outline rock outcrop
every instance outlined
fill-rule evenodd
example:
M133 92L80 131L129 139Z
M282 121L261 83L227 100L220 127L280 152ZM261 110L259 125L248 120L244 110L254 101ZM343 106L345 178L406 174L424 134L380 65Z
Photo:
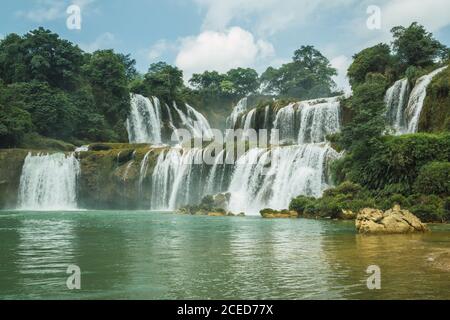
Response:
M275 218L298 218L299 216L299 214L295 211L290 211L286 210L278 211L271 209L264 209L260 211L261 216L264 218L272 219Z
M384 212L382 210L367 208L364 209L359 212L356 218L355 225L359 233L368 234L391 234L419 232L424 232L429 231L426 225L421 222L420 219L407 210L403 210L397 205L391 209Z

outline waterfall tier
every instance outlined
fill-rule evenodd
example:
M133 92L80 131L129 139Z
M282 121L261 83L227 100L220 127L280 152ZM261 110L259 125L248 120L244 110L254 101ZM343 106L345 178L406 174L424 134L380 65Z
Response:
M324 142L326 136L340 131L340 97L334 97L330 98L317 99L292 103L284 107L277 109L267 106L263 108L253 109L245 111L241 102L234 108L232 116L229 119L230 127L236 129L240 128L245 130L252 129L258 130L265 129L270 132L274 129L278 130L280 142L293 144L316 143Z
M414 87L410 90L407 79L402 79L397 81L387 90L385 98L386 106L387 107L386 116L388 127L397 135L417 132L420 117L427 91L429 85L435 76L448 67L445 66L419 78L416 82Z
M33 155L30 153L26 158L24 163L20 180L18 207L23 210L73 210L77 209L77 178L80 172L80 165L74 154L68 155L59 153L50 155Z
M148 98L138 94L131 94L131 108L129 116L126 122L126 126L128 133L130 143L147 143L156 144L176 142L170 139L173 132L177 129L184 129L188 130L193 138L198 138L202 137L211 138L212 134L211 128L206 118L187 103L182 109L173 102L172 111L166 103L163 109L158 98L154 97Z

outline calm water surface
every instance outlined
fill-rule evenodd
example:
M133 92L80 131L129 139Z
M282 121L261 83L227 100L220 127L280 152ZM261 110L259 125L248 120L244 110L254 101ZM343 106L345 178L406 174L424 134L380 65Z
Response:
M450 299L450 271L435 266L432 259L441 253L450 252L450 225L434 226L431 234L422 235L362 236L355 234L353 223L345 222L305 220L266 220L255 217L244 218L181 216L176 214L135 211L85 211L81 212L0 212L0 299L252 299L416 299ZM81 268L81 290L71 291L66 288L67 266L73 264ZM381 269L381 290L368 290L366 284L368 265L378 265Z

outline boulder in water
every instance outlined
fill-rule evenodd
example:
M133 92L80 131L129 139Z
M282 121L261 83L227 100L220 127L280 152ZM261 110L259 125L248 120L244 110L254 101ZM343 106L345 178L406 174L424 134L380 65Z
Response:
M429 231L426 225L421 222L420 219L407 210L402 210L398 204L391 209L384 212L382 210L367 208L360 211L357 215L355 225L359 233L368 234L388 234L420 232L424 232Z

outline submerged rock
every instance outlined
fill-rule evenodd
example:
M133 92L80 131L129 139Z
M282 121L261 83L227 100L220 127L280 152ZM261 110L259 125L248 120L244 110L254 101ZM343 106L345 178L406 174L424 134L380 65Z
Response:
M355 225L359 233L370 234L378 234L383 233L388 234L420 232L424 232L429 231L426 225L421 222L420 219L407 210L402 210L398 204L391 209L384 212L382 210L367 208L364 209L359 212L356 218Z

